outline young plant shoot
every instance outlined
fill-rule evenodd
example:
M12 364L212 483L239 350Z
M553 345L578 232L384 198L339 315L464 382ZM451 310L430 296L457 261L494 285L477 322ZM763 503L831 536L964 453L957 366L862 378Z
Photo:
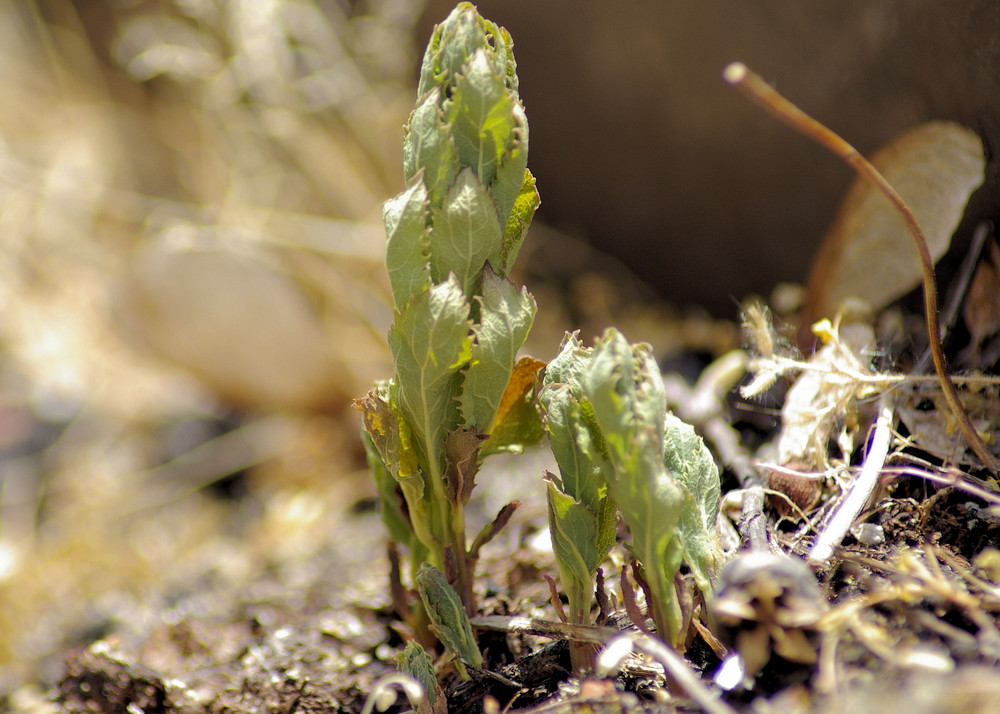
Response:
M615 542L617 515L614 503L608 494L606 468L597 428L590 407L583 394L583 378L593 350L583 347L574 333L564 339L559 355L547 366L539 396L551 448L559 468L560 475L547 474L548 517L553 547L568 605L570 623L590 624L596 571ZM575 671L580 672L592 668L592 651L584 644L571 642L571 654Z
M594 572L609 548L613 519L605 514L613 498L631 532L631 549L641 564L648 587L649 607L661 638L680 649L685 639L675 580L682 561L686 562L705 598L710 597L711 580L721 555L716 526L720 486L718 470L706 447L690 426L668 414L661 374L647 344L630 345L620 331L608 329L592 349L584 349L573 334L565 339L562 351L547 372L540 398L552 445L562 477L549 479L549 515L554 547L574 618L585 618L589 612Z
M520 100L511 39L507 31L482 18L470 3L461 3L434 31L422 62L417 103L407 123L404 145L405 190L385 204L386 260L395 313L388 338L395 372L356 403L363 415L365 445L391 537L409 549L411 578L422 601L408 604L402 588L394 587L394 600L423 643L432 631L454 656L460 674L483 663L467 618L475 610L472 581L479 550L511 516L509 506L468 545L464 513L484 456L537 443L546 431L561 473L547 476L549 519L555 552L573 623L590 623L596 571L615 540L616 503L632 533L632 550L643 566L650 609L663 640L681 648L685 637L675 578L683 559L707 598L718 554L715 523L720 481L713 460L691 428L666 413L666 400L660 373L647 345L630 345L618 331L609 329L593 348L584 348L573 334L566 337L559 355L546 370L537 410L534 389L541 362L517 356L536 314L533 297L507 279L540 199L527 167L528 125ZM578 647L572 653L578 672L590 668L591 651ZM426 661L413 650L407 666L426 680Z
M459 594L467 612L474 610L472 581L475 557L482 539L467 547L464 512L485 454L518 449L541 438L541 425L532 408L535 361L524 363L515 375L515 358L532 325L536 304L526 289L516 287L507 279L540 198L527 167L528 125L519 97L511 39L507 31L482 18L470 3L461 3L433 33L422 62L417 102L405 129L404 162L405 190L385 204L386 262L394 306L394 319L388 339L395 367L392 379L379 384L356 404L363 413L364 441L382 502L384 519L392 537L409 548L413 581L424 560L443 572Z

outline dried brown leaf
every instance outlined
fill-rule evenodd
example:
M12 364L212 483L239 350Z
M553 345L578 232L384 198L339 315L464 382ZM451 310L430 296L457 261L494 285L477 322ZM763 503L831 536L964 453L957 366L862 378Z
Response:
M876 311L917 287L921 280L921 267L906 225L894 206L868 181L858 178L849 190L835 222L814 259L808 283L807 313L809 321L832 316L841 302L848 298L862 298ZM985 161L982 143L978 135L969 129L951 122L931 122L920 126L901 136L875 154L871 162L884 176L911 208L926 235L931 256L935 262L946 253L970 195L984 180Z
M971 343L974 353L974 364L977 360L978 352L984 341L1000 332L1000 250L995 241L990 243L987 256L976 270L962 312L964 320L971 336Z

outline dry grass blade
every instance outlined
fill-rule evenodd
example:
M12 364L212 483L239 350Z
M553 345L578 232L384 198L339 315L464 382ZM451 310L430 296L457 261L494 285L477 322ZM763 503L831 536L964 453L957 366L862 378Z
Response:
M784 123L831 151L879 189L901 214L914 239L922 264L925 318L932 358L943 394L965 438L979 459L993 474L1000 474L1000 461L989 450L979 435L961 401L957 389L949 376L940 338L937 291L933 265L923 230L906 204L895 190L864 156L835 133L805 113L778 93L759 76L749 71L745 65L739 62L728 65L724 71L724 79Z
M863 470L853 482L850 490L818 537L807 559L813 565L824 563L833 555L835 549L847 533L858 514L869 500L877 484L889 450L891 434L892 410L884 396L883 401Z

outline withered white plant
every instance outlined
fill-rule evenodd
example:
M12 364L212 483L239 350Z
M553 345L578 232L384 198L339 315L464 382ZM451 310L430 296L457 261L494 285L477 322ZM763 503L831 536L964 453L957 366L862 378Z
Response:
M773 326L769 312L762 305L752 304L744 312L744 329L754 346L754 356L748 364L748 371L755 377L739 391L744 398L754 398L765 392L781 377L797 377L786 395L782 413L782 427L777 447L777 461L782 464L801 462L817 469L826 469L829 439L835 438L845 457L849 459L857 426L854 415L858 402L883 391L903 379L900 375L880 374L873 369L870 361L875 348L875 335L870 325L860 322L842 325L839 317L833 322L824 319L812 327L824 345L807 359L800 358L789 349L780 347L781 341Z

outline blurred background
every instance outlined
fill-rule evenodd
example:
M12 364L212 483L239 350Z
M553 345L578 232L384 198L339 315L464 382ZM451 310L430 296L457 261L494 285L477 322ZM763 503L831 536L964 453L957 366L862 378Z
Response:
M854 173L824 150L775 121L720 80L722 69L731 61L741 60L790 99L868 155L907 129L931 119L954 120L981 134L990 158L1000 146L1000 5L989 0L890 0L876 3L854 0L790 3L783 0L721 0L709 3L576 0L549 0L537 3L481 0L478 9L508 27L514 37L523 100L531 122L531 164L543 193L541 220L619 258L660 295L678 304L696 304L721 317L735 318L738 302L751 292L767 295L779 281L801 281ZM1000 211L999 165L991 160L986 181L969 214L994 219ZM423 27L448 11L450 0L432 0Z
M58 679L65 651L121 629L157 622L143 617L210 579L239 592L273 561L307 558L329 538L344 511L370 492L349 399L364 393L372 379L391 374L384 342L390 311L382 268L381 202L401 189L401 129L413 100L418 2L367 3L185 0L158 2L52 0L0 3L0 431L0 693L20 681Z
M419 57L431 27L451 10L452 2L405 0L26 0L0 4L0 690L28 681L50 682L59 675L63 652L118 629L139 604L170 601L207 576L237 591L275 561L306 560L336 533L349 509L372 495L349 402L391 371L384 340L391 314L382 264L381 202L401 190L401 129L412 105ZM512 31L531 132L531 163L543 202L518 266L541 308L528 351L543 360L553 357L563 330L581 328L587 338L613 322L680 366L687 355L714 355L737 344L737 304L750 292L768 293L778 282L800 280L850 178L849 170L751 107L718 79L725 63L740 58L866 152L927 118L956 118L983 134L991 157L999 136L1000 11L995 2L737 2L685 7L665 3L550 0L544 3L483 1L480 12ZM987 219L996 215L996 164L970 210Z

